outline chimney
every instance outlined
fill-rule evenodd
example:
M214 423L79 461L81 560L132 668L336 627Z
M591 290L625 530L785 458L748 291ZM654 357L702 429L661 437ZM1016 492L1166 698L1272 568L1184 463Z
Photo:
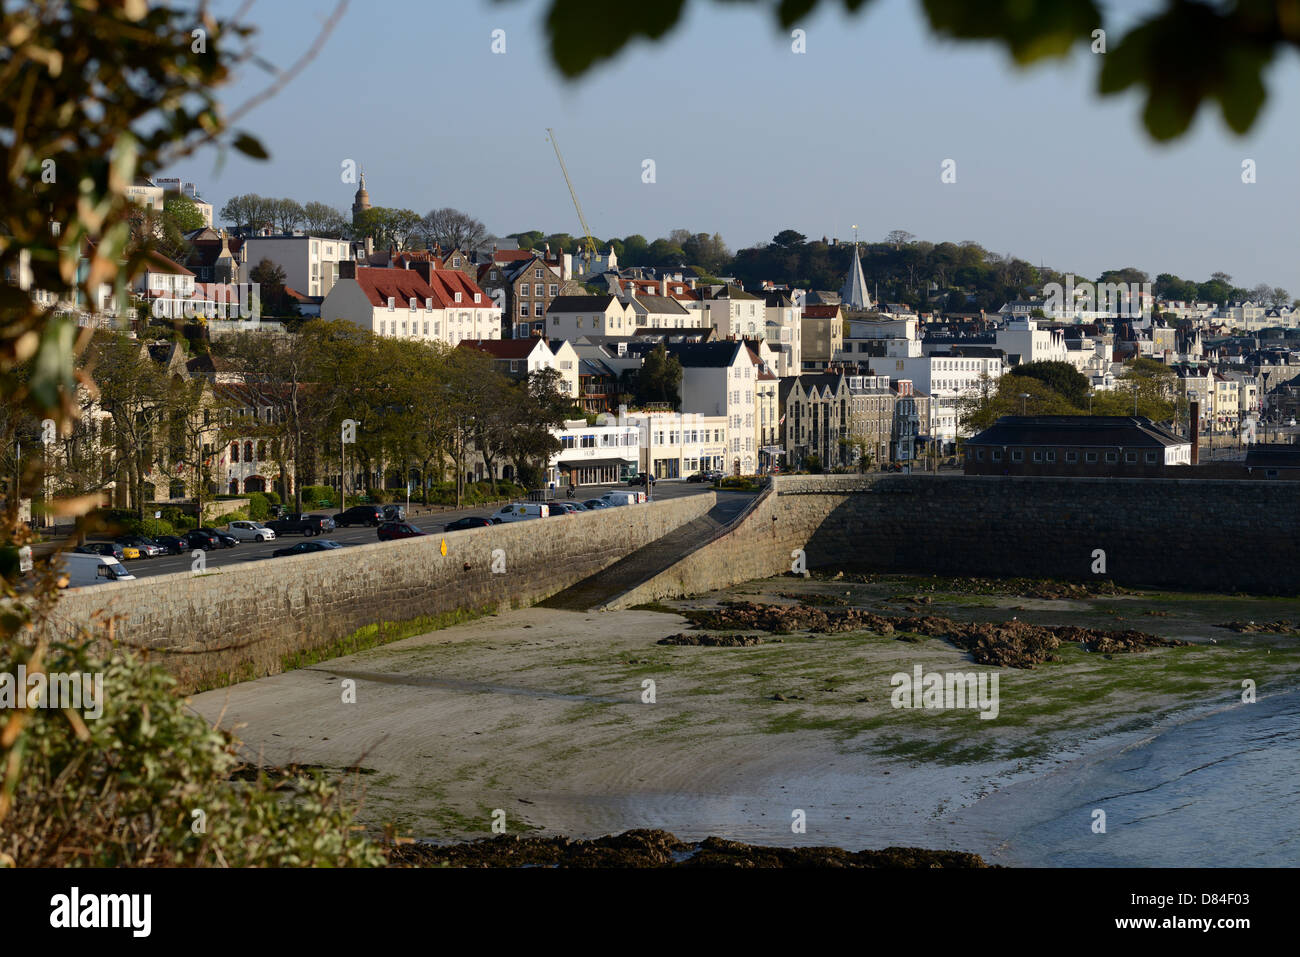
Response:
M668 278L665 276L660 279L660 295L666 298L668 295Z
M431 271L435 268L434 264L425 260L421 261L408 262L408 267L417 273L427 283L431 282Z
M1193 466L1197 465L1199 461L1199 402L1194 401L1189 404L1189 427L1191 434L1191 440L1190 461Z
M355 260L339 260L338 265L339 272L338 277L340 280L345 279L355 279L357 265Z

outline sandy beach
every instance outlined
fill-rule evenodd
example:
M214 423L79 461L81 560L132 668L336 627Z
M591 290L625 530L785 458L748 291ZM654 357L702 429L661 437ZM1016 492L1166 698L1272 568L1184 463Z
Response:
M945 640L902 634L765 634L750 648L657 645L663 637L689 631L691 623L672 610L706 609L730 599L859 607L897 616L917 607L916 580L829 582L778 578L651 609L589 613L530 608L482 619L193 698L196 711L238 734L254 764L320 766L340 775L363 798L362 824L440 843L492 834L493 812L503 812L507 833L593 837L636 828L662 828L689 842L711 836L770 845L831 845L855 850L903 845L998 855L1016 821L968 811L993 794L1034 780L1183 713L1236 704L1243 674L1267 690L1288 686L1298 660L1293 637L1242 635L1217 626L1232 619L1300 618L1296 601L1147 594L1093 596L1083 600L949 593L936 583L924 595L926 611L965 621L1019 620L1094 628L1137 629L1192 644L1105 656L1063 644L1057 660L1032 669L983 667ZM1001 702L996 720L982 720L975 709L915 710L891 706L891 675L919 667L928 672L998 672Z

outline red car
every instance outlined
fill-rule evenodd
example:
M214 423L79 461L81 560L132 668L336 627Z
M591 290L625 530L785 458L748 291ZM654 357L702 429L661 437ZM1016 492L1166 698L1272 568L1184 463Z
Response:
M428 534L406 521L383 522L378 528L377 533L380 541L389 541L397 539L423 536Z

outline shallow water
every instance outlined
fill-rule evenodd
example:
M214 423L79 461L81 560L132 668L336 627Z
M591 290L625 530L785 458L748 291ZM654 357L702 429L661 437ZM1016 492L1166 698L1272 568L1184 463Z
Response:
M1300 866L1300 689L1295 689L1160 727L1138 741L1114 747L1034 779L1004 789L956 815L956 828L992 863L1037 866ZM1094 810L1105 811L1106 833L1093 832Z

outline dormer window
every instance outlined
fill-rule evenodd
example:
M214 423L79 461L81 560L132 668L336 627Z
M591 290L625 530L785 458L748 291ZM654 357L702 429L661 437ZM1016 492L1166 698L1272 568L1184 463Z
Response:
M426 311L431 312L433 309L433 298L425 298L425 307Z
M482 295L479 291L474 294L474 303L481 303L482 299Z
M455 302L460 303L462 300L462 293L458 291L455 294Z
M418 300L415 298L411 298L409 301L409 307L410 311L415 312L418 308Z
M387 308L390 312L395 310L395 297L387 297Z

